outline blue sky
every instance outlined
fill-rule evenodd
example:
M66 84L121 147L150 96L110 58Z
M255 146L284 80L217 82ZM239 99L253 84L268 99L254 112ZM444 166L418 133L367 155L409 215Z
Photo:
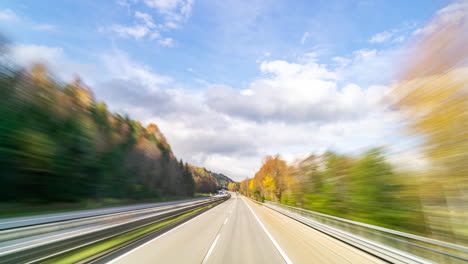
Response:
M95 55L116 47L123 50L135 60L149 65L160 74L174 76L176 79L190 84L193 78L209 79L215 83L222 83L235 87L247 86L259 73L257 60L262 60L268 53L273 58L293 60L305 53L312 52L318 49L324 53L320 59L326 63L334 56L349 56L354 50L392 45L388 43L371 44L367 41L375 34L388 30L408 28L408 30L424 23L439 9L446 5L448 1L327 1L196 1L191 6L191 11L187 18L175 29L158 30L164 38L173 38L173 47L166 47L158 44L158 40L151 40L146 36L136 39L130 36L119 37L111 32L100 32L100 29L114 25L135 26L143 23L134 14L138 12L149 14L155 23L163 23L167 20L154 8L150 7L143 1L13 1L5 0L0 5L2 9L11 9L24 23L2 23L2 29L14 42L61 47L69 57L80 61L96 62ZM46 30L33 29L36 24L50 25L54 29ZM188 68L194 69L193 73L186 72Z
M449 6L466 1L425 0L401 1L366 0L358 1L285 1L227 0L223 1L181 0L33 1L3 0L0 4L0 30L10 40L11 54L19 64L26 65L35 61L43 61L62 79L69 80L74 73L79 74L92 88L99 99L106 101L112 110L129 113L133 118L158 124L169 139L177 156L194 164L225 173L239 180L253 175L265 154L282 153L287 158L328 149L350 153L375 145L393 144L401 139L393 133L397 127L393 115L379 103L396 76L398 66L405 57L405 48L412 43L431 18Z

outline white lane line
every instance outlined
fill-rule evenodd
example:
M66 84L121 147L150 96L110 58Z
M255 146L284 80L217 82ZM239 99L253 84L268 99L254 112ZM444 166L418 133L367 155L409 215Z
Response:
M225 220L223 225L224 225L228 222L229 218L230 217L226 218L226 220Z
M220 236L220 234L218 234L215 239L208 252L204 259L203 258L202 264L205 263L207 263L207 261L209 258L212 252L215 247Z
M119 260L132 253L138 249L148 244L157 240L174 231L189 223L205 214L203 213L201 214L178 226L172 229L171 229L157 237L127 252L108 262L107 264L110 264L115 262Z
M252 209L244 199L242 197L242 199L247 206L250 210L256 219L267 235L273 243L276 248L287 264L292 264L292 262L276 241L263 224Z

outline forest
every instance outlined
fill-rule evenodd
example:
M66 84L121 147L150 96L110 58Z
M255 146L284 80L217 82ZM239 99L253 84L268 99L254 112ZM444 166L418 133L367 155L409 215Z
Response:
M0 194L0 201L51 202L55 201L74 202L85 198L98 199L110 198L125 199L143 199L170 196L193 196L195 192L214 192L232 180L223 175L220 182L208 171L183 162L175 157L168 142L156 124L145 125L126 116L110 112L105 103L97 101L91 90L78 78L69 84L55 80L44 65L35 65L28 69L22 69L3 63L0 66L0 94L2 101L0 108L0 173L1 177Z
M128 117L109 112L105 103L96 101L90 89L79 78L67 85L54 80L44 65L35 65L29 70L22 69L14 70L2 65L0 72L0 92L2 100L0 107L0 173L2 180L0 195L1 200L77 201L83 198L128 198L137 199L170 195L190 196L194 193L195 185L188 165L176 159L164 136L155 124L144 126L139 122Z
M231 179L226 176L193 166L177 159L173 153L171 147L156 124L145 125L125 115L110 112L106 104L96 99L91 89L78 77L68 84L57 79L43 64L36 64L26 68L20 67L9 61L5 40L0 38L0 96L2 100L0 107L0 173L1 177L0 194L0 201L29 202L39 203L50 202L76 202L86 199L105 199L110 198L130 200L166 197L191 197L197 192L215 193L218 188L226 188Z
M190 166L191 170L195 183L195 191L198 193L215 193L219 189L228 189L229 184L235 183L234 181L228 177L223 174L217 173L210 171L205 168L202 168L194 166Z

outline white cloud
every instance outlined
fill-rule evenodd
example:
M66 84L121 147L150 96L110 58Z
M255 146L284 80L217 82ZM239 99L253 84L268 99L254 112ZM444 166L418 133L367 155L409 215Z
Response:
M356 85L349 84L341 89L337 86L337 74L329 70L324 66L313 62L304 64L293 63L279 60L275 61L265 61L259 66L262 72L270 77L257 79L251 83L249 89L240 92L225 86L213 86L207 94L207 102L209 106L220 112L250 120L266 122L271 121L296 122L328 122L332 120L352 118L358 117L369 105L364 96L365 90Z
M394 37L393 42L400 43L404 41L405 41L406 37L404 36L399 36L395 38Z
M337 73L318 63L296 63L285 61L265 61L258 67L262 74L245 89L240 90L200 81L200 85L206 86L203 91L191 91L179 89L171 78L159 74L149 67L133 61L124 52L118 51L102 56L103 67L112 78L103 82L94 89L98 98L105 100L111 109L127 113L133 118L141 120L145 123L156 122L168 139L177 157L198 166L204 166L211 170L224 173L237 180L252 176L259 167L264 155L280 153L287 157L293 157L305 152L315 152L325 149L353 150L367 146L394 132L386 123L388 119L378 103L387 90L386 86L372 86L364 88L352 83L339 87ZM364 56L370 52L360 52ZM228 106L224 108L216 103Z
M302 37L300 42L302 43L300 44L304 44L310 36L310 33L309 32L305 32Z
M144 2L147 6L156 10L161 17L162 23L155 23L153 16L145 12L135 11L135 15L136 20L133 26L116 24L106 29L116 33L121 37L132 37L137 40L140 40L146 38L150 40L158 40L159 45L166 47L170 47L174 46L173 38L161 36L161 32L166 32L177 28L191 16L191 9L193 4L193 0L145 0ZM130 8L130 2L126 1L118 1L118 4L125 7ZM106 31L104 28L101 32Z
M254 92L250 89L243 89L245 90L241 90L240 93L243 95L250 96L254 94Z
M168 13L166 12L171 12L179 5L181 1L177 0L145 0L145 3L150 7L155 8L163 12Z
M116 32L119 36L124 37L132 37L138 40L142 38L147 35L150 31L150 29L145 25L126 26L118 25L114 25L109 29L112 31Z
M404 57L403 50L397 47L393 47L389 49L362 49L354 51L350 57L345 58L341 57L334 60L337 64L336 70L337 77L340 81L344 81L357 83L365 87L375 84L388 83L394 78L396 74L395 70L399 70L395 66L397 59Z
M411 31L413 31L416 26L417 25L413 22L408 22L404 23L399 27L383 31L372 36L368 41L368 42L373 44L396 43L400 43L406 40L409 35L411 35Z
M162 28L171 29L177 29L179 27L178 24L177 24L173 22L169 21L167 22L163 25L161 25Z
M153 28L157 25L154 24L152 16L146 13L141 13L143 12L136 11L134 16L144 21L147 27L152 28Z
M111 109L129 113L133 119L157 123L168 139L177 157L196 165L206 167L211 170L225 173L237 180L252 176L259 167L264 155L280 153L289 160L307 153L316 153L329 149L348 152L377 144L385 144L394 138L398 126L391 112L384 107L382 101L389 88L380 84L388 82L384 77L392 72L392 58L399 54L396 50L360 49L348 56L334 57L330 65L320 63L317 50L294 61L265 59L259 65L259 75L244 87L232 88L222 84L211 84L203 80L198 81L201 90L179 89L176 81L159 73L147 65L135 62L126 54L119 50L101 56L103 66L96 70L98 76L105 76L94 88L99 98L105 100ZM131 30L122 26L123 35L139 39L154 39L164 45L173 45L174 40L165 35L168 30L179 27L190 15L193 1L148 1L144 2L156 11L162 19L151 13L135 12L135 25L146 29ZM30 61L39 54L49 60L64 60L63 50L55 47L24 45L15 48L20 61ZM402 35L397 32L385 41L397 41Z
M81 74L90 78L91 77L97 76L98 68L93 64L88 64L82 63L69 59L61 47L53 47L41 45L27 44L17 44L9 46L8 58L17 65L21 67L29 67L33 63L41 63L46 65L55 76L64 81L69 81L77 75L75 74Z
M169 77L158 73L148 66L134 61L122 51L116 50L101 56L102 66L96 67L83 76L86 82L89 78L100 84L92 86L98 98L105 101L113 111L128 113L133 119L142 120L144 124L156 122L168 139L177 157L196 165L224 173L237 180L252 176L259 167L264 155L280 153L289 159L305 152L315 152L325 149L354 150L380 141L392 132L386 113L378 104L388 87L382 86L362 87L356 84L350 83L343 86L338 85L338 74L325 65L315 62L301 63L276 60L262 62L259 66L261 75L245 89L233 89L226 86L210 84L202 81L200 85L206 85L203 91L190 91L177 88L177 84ZM36 45L18 45L13 48L18 60L25 64L42 58L48 61L54 61L55 68L65 65L76 70L81 65L67 64L64 52L61 48ZM356 56L378 56L377 52L359 51ZM217 103L226 104L228 108L220 107Z
M447 25L453 24L457 22L464 23L466 29L466 27L468 18L467 14L468 14L468 0L458 0L441 9L437 11L433 20L429 23L423 27L416 29L413 33L413 35L418 35L422 34L424 35L429 34L435 31L442 26Z
M378 33L371 37L369 40L370 43L382 43L387 41L392 37L394 33L389 31L385 31Z
M155 73L149 66L135 63L129 58L127 54L119 50L115 50L112 54L106 54L101 56L102 61L108 71L108 76L118 76L119 79L130 81L134 81L146 87L151 91L155 91L158 90L160 85L171 83L172 79L171 78Z
M19 19L19 18L14 11L8 8L5 9L1 10L0 11L0 20L7 21L18 21Z
M338 67L344 67L348 65L351 61L352 60L343 57L335 56L337 57L333 57L332 60L338 64Z
M129 1L123 0L117 0L117 4L121 6L128 7L131 5L127 2Z
M18 44L10 47L10 54L14 62L23 67L27 67L32 63L42 63L46 64L62 59L64 54L63 49L58 47L51 47L40 45L32 45Z
M162 46L167 47L172 47L174 46L174 42L172 38L165 38L163 39L162 39L158 41Z
M155 31L151 33L149 37L151 41L152 40L157 39L161 37L160 33L156 31Z
M362 50L357 50L353 52L359 60L360 59L365 59L373 57L377 54L377 50L375 49L360 49Z
M165 26L170 28L174 28L178 27L180 23L184 22L190 17L193 3L193 0L145 0L144 2L148 7L156 9L166 20Z
M251 173L257 171L261 162L261 158L257 156L234 156L236 155L228 156L216 154L205 157L205 159L201 159L201 163L206 167L214 171L224 172L225 174L230 176L237 181L241 181L248 177L250 178L254 175ZM242 166L233 166L233 164L242 164Z

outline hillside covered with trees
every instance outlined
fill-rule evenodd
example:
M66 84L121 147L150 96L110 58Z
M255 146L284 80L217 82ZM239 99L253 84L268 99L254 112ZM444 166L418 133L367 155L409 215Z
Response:
M191 167L176 158L164 136L155 124L144 126L139 122L128 117L109 112L105 103L96 101L91 90L78 79L71 83L65 84L55 80L43 65L36 65L29 70L15 69L2 65L0 69L0 93L2 100L0 107L0 173L1 177L0 200L31 201L76 201L86 198L98 199L103 198L114 198L137 199L167 196L192 196L196 190Z
M234 183L234 181L225 175L220 173L210 172L211 174L216 180L218 184L219 188L228 189L228 185L231 183Z
M203 168L192 166L191 169L195 183L195 188L196 192L205 193L213 193L220 189L228 189L228 185L231 183L234 183L234 181L228 177L222 174L216 173L210 171L205 168Z

